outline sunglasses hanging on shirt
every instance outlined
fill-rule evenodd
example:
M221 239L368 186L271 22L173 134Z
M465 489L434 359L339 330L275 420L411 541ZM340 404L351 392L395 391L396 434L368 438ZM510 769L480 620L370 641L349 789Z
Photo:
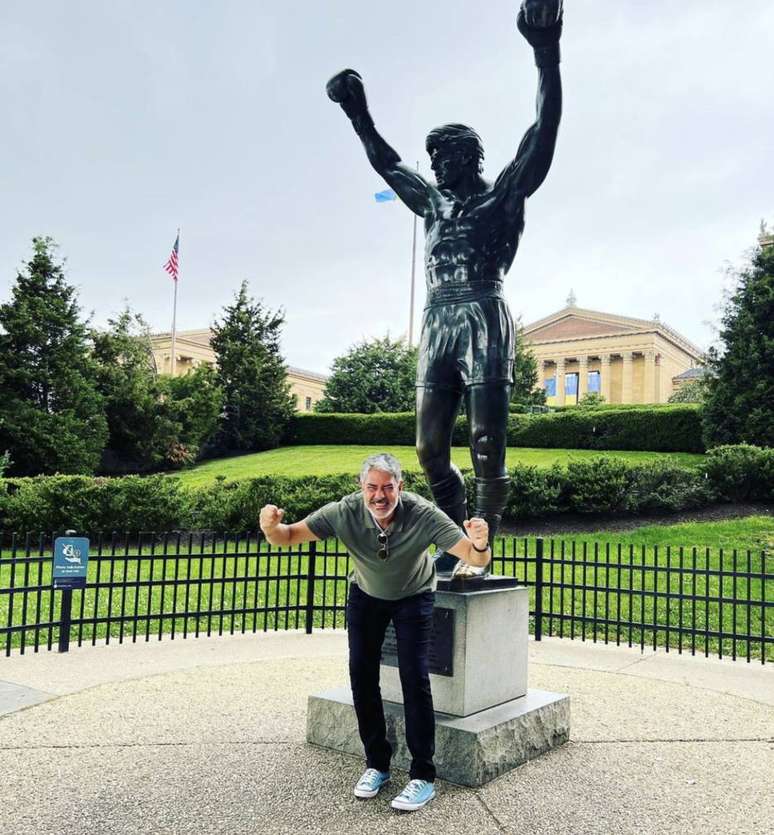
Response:
M385 561L389 557L388 536L384 531L378 533L377 537L379 545L377 553L378 558Z

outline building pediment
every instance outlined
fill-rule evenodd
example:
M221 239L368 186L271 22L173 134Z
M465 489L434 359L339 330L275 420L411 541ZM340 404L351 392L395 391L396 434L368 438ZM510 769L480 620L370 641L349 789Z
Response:
M645 320L611 314L570 306L526 326L523 330L523 337L527 343L533 344L571 341L575 339L590 339L615 335L647 334L658 334L698 360L702 355L702 351L674 330L658 320Z
M524 335L531 342L562 340L627 333L639 333L642 329L623 322L617 323L573 314L569 314L561 318L530 329L525 329Z

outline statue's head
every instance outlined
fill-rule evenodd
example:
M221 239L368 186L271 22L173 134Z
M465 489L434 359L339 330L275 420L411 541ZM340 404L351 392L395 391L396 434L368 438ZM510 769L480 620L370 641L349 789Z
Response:
M431 159L431 166L440 188L452 188L462 179L474 175L479 175L483 169L484 152L480 137L473 128L460 124L447 124L434 129L427 135L426 148Z

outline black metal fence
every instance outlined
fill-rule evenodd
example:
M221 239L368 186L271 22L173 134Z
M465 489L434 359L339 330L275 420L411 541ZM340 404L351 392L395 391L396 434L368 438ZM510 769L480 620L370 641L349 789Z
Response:
M349 555L334 539L291 548L272 548L255 533L234 534L192 533L92 535L86 588L55 591L52 582L53 535L0 535L0 644L6 654L90 644L294 629L335 629L344 627ZM675 547L664 548L579 541L502 538L496 543L493 572L513 576L530 589L530 627L537 641L545 635L732 657L763 662L774 660L774 601L768 599L774 578L766 552Z

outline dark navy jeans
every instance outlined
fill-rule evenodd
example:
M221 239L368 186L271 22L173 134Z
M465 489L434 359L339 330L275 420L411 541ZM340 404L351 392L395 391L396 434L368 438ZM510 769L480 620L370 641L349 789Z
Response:
M434 593L429 591L398 600L385 600L369 596L353 583L350 587L347 611L350 677L360 736L365 749L367 767L389 771L392 749L387 739L384 714L379 683L379 670L382 644L387 626L392 621L396 632L400 678L403 692L407 744L412 757L410 778L434 781L435 722L428 666L431 636Z

